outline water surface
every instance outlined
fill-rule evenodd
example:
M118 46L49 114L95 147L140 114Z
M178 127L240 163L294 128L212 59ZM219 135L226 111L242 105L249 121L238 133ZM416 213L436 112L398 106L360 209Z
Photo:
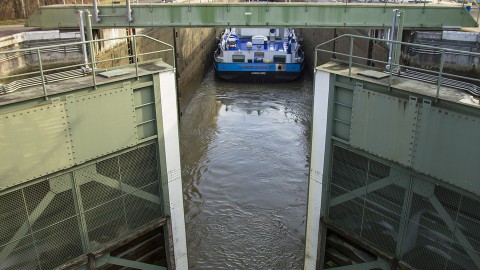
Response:
M243 84L227 82L216 78L212 70L206 77L186 111L181 122L181 145L187 237L190 269L302 269L303 262L307 188L312 90L312 81L305 79L283 84Z

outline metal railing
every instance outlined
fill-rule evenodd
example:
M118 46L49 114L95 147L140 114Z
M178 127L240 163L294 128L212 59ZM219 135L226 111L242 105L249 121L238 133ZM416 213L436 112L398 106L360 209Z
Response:
M0 51L0 59L10 59L9 55L28 55L32 57L36 55L36 61L38 58L38 66L35 67L36 70L12 75L0 76L0 95L9 93L27 87L42 85L43 97L48 101L48 92L47 85L52 82L60 81L82 76L91 76L94 88L97 88L96 73L101 70L113 69L121 65L113 65L108 68L97 69L97 64L119 61L125 59L133 60L132 64L135 68L135 75L138 80L139 74L139 63L147 61L149 59L159 59L158 54L171 52L172 57L172 65L175 70L175 61L173 61L175 57L174 47L167 43L143 34L136 34L123 37L100 39L91 41L77 42L22 49L7 51ZM89 49L89 57L85 57L85 60L80 63L51 68L45 68L44 61L47 57L42 57L42 53L46 53L56 48L72 46L80 46L86 44ZM123 40L131 42L131 53L128 52L128 46L125 47L126 50L124 56L114 57L106 59L97 60L96 52L101 42L112 41L119 41ZM153 42L162 47L167 47L167 49L154 49L147 51L142 51L137 48L142 43L137 39L142 39ZM2 85L1 82L9 82ZM71 72L76 69L77 72ZM67 72L59 72L65 70Z
M341 56L347 59L345 60L335 59L348 65L348 76L351 76L353 66L360 66L375 70L373 66L357 62L362 61L366 61L371 64L374 63L376 67L391 65L389 69L382 70L389 75L389 86L392 86L392 76L401 76L432 83L436 83L436 97L438 98L440 94L440 90L442 85L464 90L480 97L480 78L474 78L451 73L445 70L446 57L449 55L460 55L480 58L480 53L471 52L433 46L398 41L394 41L377 38L349 34L345 34L320 44L315 47L314 69L317 67L318 57L318 52L328 53L335 57ZM419 48L437 51L439 56L438 65L438 69L429 69L418 67L412 65L399 63L390 63L390 62L362 56L354 55L354 45L358 40L373 41L384 43L392 43L402 46L402 50L406 48ZM347 53L324 49L320 48L338 41L345 40L349 41L349 52ZM471 82L467 85L462 85L462 82ZM417 75L420 73L425 76ZM417 74L411 76L408 74Z

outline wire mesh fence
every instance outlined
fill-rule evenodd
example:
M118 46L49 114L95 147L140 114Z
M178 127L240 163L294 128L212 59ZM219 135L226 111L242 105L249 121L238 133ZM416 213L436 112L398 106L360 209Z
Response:
M398 170L389 165L336 145L333 149L329 190L330 194L326 218L330 223L365 243L417 269L477 269L480 265L480 199L467 191L460 190L437 181L426 180Z
M90 165L82 167L55 177L43 179L33 184L17 190L0 195L0 269L52 269L77 257L88 253L119 239L142 226L163 217L160 194L160 184L156 144L150 144Z

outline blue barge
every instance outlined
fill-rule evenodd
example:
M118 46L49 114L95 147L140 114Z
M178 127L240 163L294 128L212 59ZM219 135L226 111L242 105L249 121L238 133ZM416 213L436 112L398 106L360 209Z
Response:
M224 79L242 81L260 78L263 80L274 81L290 81L299 77L303 71L304 65L304 54L300 47L299 42L294 30L290 28L227 28L223 33L214 56L214 64L217 75Z

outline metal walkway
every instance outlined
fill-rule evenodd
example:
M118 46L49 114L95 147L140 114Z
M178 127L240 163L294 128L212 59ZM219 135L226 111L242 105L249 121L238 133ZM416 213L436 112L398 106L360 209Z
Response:
M391 10L396 9L405 10L405 21L404 28L427 29L435 29L447 27L473 27L478 25L473 18L461 5L451 6L436 6L429 4L390 4L314 3L310 2L282 3L258 2L254 3L195 3L131 4L129 9L126 5L99 5L97 11L90 5L66 5L46 6L38 8L27 21L27 25L47 29L78 28L76 12L80 10L89 10L94 17L93 28L160 27L206 27L249 26L276 27L287 26L294 27L353 28L382 28L391 25Z

